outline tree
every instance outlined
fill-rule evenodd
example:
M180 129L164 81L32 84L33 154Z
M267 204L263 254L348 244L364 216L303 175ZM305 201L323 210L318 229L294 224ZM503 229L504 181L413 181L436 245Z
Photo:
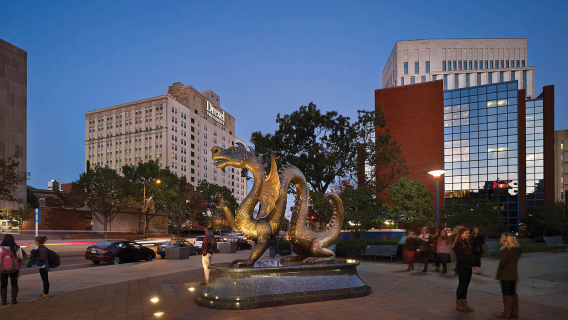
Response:
M227 224L222 222L226 219L223 210L215 208L219 200L215 196L217 192L221 192L230 209L234 212L238 208L238 204L236 200L232 194L231 190L224 186L222 187L215 184L210 183L203 179L199 183L197 188L201 194L205 197L206 205L204 210L204 214L209 218L209 223L212 228L215 228L215 223L217 219L221 220L220 225Z
M373 228L376 224L378 220L383 220L383 203L378 199L374 188L360 186L357 188L348 188L340 194L343 204L345 215L344 225L346 230L351 230L355 237L357 238L368 230Z
M534 207L530 208L524 220L526 227L527 233L532 236L538 235L545 236L554 236L561 235L563 236L568 234L568 206L563 202L559 201L552 204L548 204L543 207Z
M388 195L386 199L390 204L388 207L389 213L385 218L393 221L404 228L409 229L416 229L424 226L429 227L434 226L434 216L435 210L431 203L433 199L432 193L418 180L413 180L409 177L405 177L399 178L397 182L387 189Z
M186 177L182 177L178 182L176 190L168 200L166 204L166 209L168 212L170 225L176 230L176 234L178 238L181 236L184 226L191 226L196 216L205 210L206 206L207 206L206 199L194 186L187 182Z
M14 194L17 189L18 185L23 182L27 181L29 175L19 175L16 171L19 165L18 154L16 152L13 156L6 158L0 158L0 200L11 201L17 202L21 204L25 202L23 199L19 198Z
M159 212L165 209L170 198L175 197L175 190L178 185L178 177L170 171L167 167L164 169L160 168L159 161L150 160L145 163L141 162L136 165L127 165L123 166L123 172L124 178L130 181L134 184L133 192L132 196L134 200L133 205L135 209L141 208L144 223L143 232L144 237L146 236L150 222L153 218L157 216ZM144 202L144 187L145 189L146 199L149 199ZM156 183L159 179L160 183Z
M364 185L375 189L377 193L384 191L400 177L408 173L408 169L405 160L402 156L402 149L400 144L392 138L389 131L384 129L386 125L386 119L380 106L377 106L375 111L358 110L358 121L354 124L355 130L358 134L357 143L359 150L357 164L365 168L372 168L364 173L358 171L358 175L364 177Z
M32 213L33 209L27 204L23 204L17 209L13 210L9 218L13 219L9 223L14 226L17 226L18 228L22 228L25 223L30 219L32 218Z
M114 170L108 167L95 166L95 167L80 175L80 179L76 182L79 187L85 190L86 194L86 204L95 218L102 223L105 234L105 238L109 224L120 212L129 207L132 207L135 200L132 195L135 187L132 182L122 177Z
M87 195L84 189L83 189L76 183L72 183L71 187L71 191L67 192L63 191L56 191L56 198L53 205L53 208L50 215L45 217L46 224L50 226L51 229L58 230L70 230L74 229L76 225L81 224L85 226L86 214L87 213L81 210L85 205Z
M282 221L281 228L280 226L280 231L282 231L287 232L289 228L290 220L288 218L284 217Z
M441 220L446 226L453 227L460 225L462 225L470 229L476 227L485 232L500 232L505 230L504 220L498 210L496 204L491 203L488 198L477 198L466 198L461 200L455 199L455 201L446 201L445 207L442 209L443 216Z
M39 208L39 202L37 196L36 196L30 192L29 188L27 188L27 202L30 206L32 208Z
M251 142L255 145L256 151L267 157L270 157L270 150L274 151L276 161L279 167L289 164L295 165L304 173L311 190L315 192L325 193L330 185L338 178L346 177L353 173L355 169L353 162L357 154L357 149L354 145L358 135L348 118L340 115L334 111L329 111L324 114L311 101L308 106L302 106L291 114L282 116L278 113L276 121L280 126L274 134L268 134L264 135L260 132L254 132L251 137Z

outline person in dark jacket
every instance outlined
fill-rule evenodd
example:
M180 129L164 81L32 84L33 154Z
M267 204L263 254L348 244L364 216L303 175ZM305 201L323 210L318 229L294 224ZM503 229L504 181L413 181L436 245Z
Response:
M419 251L422 259L424 263L424 267L422 271L423 272L427 272L428 266L428 261L431 250L431 239L428 228L424 227L421 229L421 233L419 236L419 244L420 246L418 251Z
M474 258L470 248L467 243L470 233L467 228L460 228L456 236L453 246L457 261L456 265L456 269L459 279L459 284L456 293L456 310L464 312L472 312L475 310L467 305L467 292L469 284L471 280L472 272L472 266L474 263Z
M481 257L484 253L483 248L484 243L485 245L485 239L480 233L478 228L476 227L471 235L469 241L474 258L473 270L477 275L481 274Z
M439 271L440 263L437 253L438 240L440 237L440 230L438 230L432 240L433 247L432 248L433 253L434 257L434 261L435 271Z
M519 279L518 274L518 262L521 255L521 248L513 235L509 234L502 234L500 241L502 246L500 254L500 259L496 275L496 279L500 281L503 299L504 308L504 312L497 316L497 318L519 318L519 307L518 296L516 292L516 284Z
M205 281L200 285L207 285L209 280L210 274L209 266L210 266L213 253L216 251L217 245L213 231L211 228L207 228L205 239L203 240L202 255L202 260L204 271L205 277Z
M47 240L47 236L39 236L35 238L37 249L32 250L30 255L31 255L30 261L28 262L27 267L30 268L34 265L36 265L39 267L39 271L43 284L43 293L37 296L36 299L49 298L49 293L50 285L48 275L49 269L50 271L48 256L48 248L44 245Z
M417 245L414 232L410 231L409 231L407 235L407 237L406 241L404 245L404 249L408 263L409 264L407 270L407 271L414 270L414 259L417 247Z
M1 305L7 305L7 295L8 279L10 279L11 286L11 290L12 304L17 304L17 297L19 289L18 285L19 271L19 266L15 266L17 267L17 271L9 272L2 272L0 276L1 276L1 284L0 289L1 295ZM24 259L26 252L18 246L15 241L13 235L7 233L2 240L2 242L0 245L0 253L5 250L12 250L13 255L16 259L15 262L20 263ZM9 251L7 253L11 254Z
M273 237L271 237L269 241L269 247L270 259L275 258L276 252L276 239Z

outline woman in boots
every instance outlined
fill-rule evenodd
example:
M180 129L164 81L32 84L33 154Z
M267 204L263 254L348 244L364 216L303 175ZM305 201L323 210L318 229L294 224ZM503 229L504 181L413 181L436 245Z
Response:
M419 248L420 254L424 263L424 267L422 271L423 272L427 272L428 266L428 261L431 250L431 245L430 247L431 241L431 239L428 228L424 227L421 229L421 233L419 237L420 246Z
M456 293L456 310L464 312L472 312L475 310L467 305L467 292L472 275L472 266L474 263L474 258L470 248L467 243L470 233L467 228L460 228L457 233L453 247L456 257L457 262L456 265L456 269L459 279L459 284Z
M12 304L17 304L17 296L19 288L18 286L19 270L19 264L25 258L25 253L15 242L13 235L7 233L4 237L0 246L0 257L2 257L0 263L2 263L1 284L0 288L1 296L1 305L7 305L7 293L8 279L10 279L11 285L11 290ZM12 266L8 269L4 269L4 261L7 266L12 263Z
M516 283L519 279L518 274L518 262L521 255L521 248L512 234L502 234L500 242L503 247L501 248L499 264L496 275L496 279L500 281L503 299L504 308L504 312L497 316L497 318L519 318L519 309L518 296L516 293Z
M473 270L477 275L481 274L481 258L484 252L483 249L483 244L485 244L485 239L480 233L478 228L476 227L471 235L470 240L471 247L475 262L473 266Z

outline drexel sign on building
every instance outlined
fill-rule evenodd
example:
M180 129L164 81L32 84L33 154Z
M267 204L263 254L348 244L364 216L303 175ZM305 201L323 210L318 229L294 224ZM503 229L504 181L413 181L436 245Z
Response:
M212 118L223 125L225 125L225 111L220 111L214 108L211 102L207 101L207 112L208 116Z

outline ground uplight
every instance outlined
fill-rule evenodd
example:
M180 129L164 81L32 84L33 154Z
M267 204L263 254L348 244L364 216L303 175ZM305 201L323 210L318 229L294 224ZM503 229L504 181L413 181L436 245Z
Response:
M160 300L159 299L155 297L156 298L152 298L150 301L154 303L156 303Z
M194 287L190 287L188 290L190 291L194 291L196 289Z
M164 315L164 312L157 312L153 314L155 315L154 316L160 317L160 316Z

